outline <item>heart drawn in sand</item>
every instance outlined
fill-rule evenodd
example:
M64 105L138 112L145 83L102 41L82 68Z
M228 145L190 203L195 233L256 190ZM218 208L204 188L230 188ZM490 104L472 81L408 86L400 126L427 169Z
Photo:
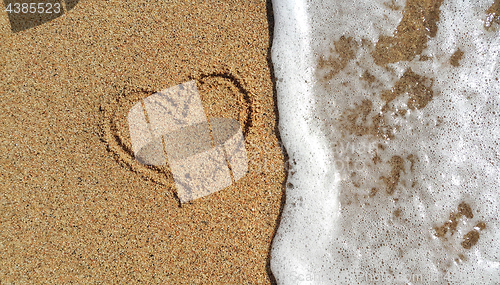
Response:
M225 188L240 179L247 173L248 167L244 138L251 124L251 104L249 94L236 76L226 72L201 75L193 80L156 92L139 89L125 90L101 108L104 113L103 132L109 151L113 153L117 161L123 164L142 177L175 189L180 202L187 202L210 194Z

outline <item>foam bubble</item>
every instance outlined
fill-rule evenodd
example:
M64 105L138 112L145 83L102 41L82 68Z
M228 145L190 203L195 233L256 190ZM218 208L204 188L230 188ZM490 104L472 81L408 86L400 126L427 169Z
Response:
M500 32L485 28L486 12L494 1L367 1L327 1L320 3L301 1L273 1L276 22L272 53L277 82L281 134L292 162L286 204L272 250L271 268L279 284L362 284L383 281L388 284L404 282L408 283L495 284L500 282L499 206L500 178L500 74L498 66L500 55ZM414 46L396 47L407 44L405 26L409 10L420 13L426 19L413 37Z

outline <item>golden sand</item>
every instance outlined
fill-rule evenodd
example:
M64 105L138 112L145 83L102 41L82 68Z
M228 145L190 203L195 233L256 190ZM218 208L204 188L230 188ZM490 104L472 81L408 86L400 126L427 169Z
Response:
M278 142L276 100L273 90L269 57L270 37L267 17L271 11L266 1L109 1L81 0L74 9L47 23L16 33L11 33L7 13L0 13L1 136L0 177L0 284L52 284L106 284L125 283L158 284L269 284L273 280L268 268L270 244L278 222L285 180L284 155ZM131 155L124 116L132 103L155 92L195 79L208 116L237 118L243 126L250 172L230 187L200 199L180 205L175 195L174 182L167 168L146 167L137 163Z

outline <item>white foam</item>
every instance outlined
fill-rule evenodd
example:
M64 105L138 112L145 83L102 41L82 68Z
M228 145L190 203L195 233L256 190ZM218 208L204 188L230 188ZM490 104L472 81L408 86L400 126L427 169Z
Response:
M338 203L334 192L329 191L334 183L332 177L327 154L321 150L326 150L327 143L324 136L320 134L314 111L313 84L312 51L310 47L310 33L305 4L298 2L290 6L283 1L273 3L276 25L284 28L276 31L272 50L274 69L276 73L276 87L279 94L288 94L279 98L280 118L280 126L287 126L282 128L281 137L293 162L290 175L288 180L287 203L284 209L284 214L297 211L295 204L310 210L299 216L287 215L291 218L283 219L275 240L283 242L280 246L275 241L275 248L280 248L282 253L274 255L273 259L283 265L273 269L276 275L287 274L290 270L295 270L307 272L313 270L305 263L288 262L295 257L293 252L287 252L288 248L295 250L292 245L304 240L300 245L301 251L317 250L317 240L325 242L323 231L334 226L330 221ZM278 237L287 231L280 230L295 227L299 224L304 231L297 232L292 240ZM305 202L301 195L308 191L313 194ZM313 240L304 239L312 233L316 233Z
M289 1L275 0L273 4L275 23L272 57L276 75L281 135L290 158L291 166L286 193L286 201L281 223L273 243L271 268L279 284L372 284L377 281L386 284L441 284L447 281L453 284L498 284L500 280L500 174L500 67L500 32L484 30L485 12L493 0L469 1L445 0L441 6L437 36L431 39L422 54L431 57L426 61L415 60L390 64L389 69L374 64L370 47L361 45L363 38L375 43L381 35L392 35L402 17L402 9L391 11L381 0L349 1ZM380 98L380 92L391 89L409 68L416 74L433 79L434 98L423 108L411 109L407 107L408 93L389 103L393 109L406 109L404 116L387 111L383 117L395 137L383 139L367 135L358 136L342 135L338 120L346 109L356 109L362 100L369 98L375 110L381 110L384 102ZM317 79L323 72L316 69L319 57L332 55L330 48L341 36L352 37L359 46L353 60L326 84ZM437 238L434 228L443 225L461 202L468 203L474 214L473 218L460 217L455 234ZM404 169L393 195L385 194L383 177L388 177L392 167L386 162L399 155L404 161ZM477 222L485 222L486 230L475 229L480 233L479 241L468 250L460 246L465 234L473 230ZM448 61L457 48L465 52L458 67L453 67ZM376 77L376 82L369 84L359 78L367 71ZM380 189L373 198L369 194L371 188ZM376 153L382 162L375 165L373 161ZM394 1L397 6L404 7L406 1ZM394 215L396 210L401 211L399 218Z

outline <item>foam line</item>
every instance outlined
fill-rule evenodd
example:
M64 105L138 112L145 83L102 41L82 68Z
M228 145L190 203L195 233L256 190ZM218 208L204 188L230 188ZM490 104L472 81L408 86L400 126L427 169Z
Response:
M280 120L279 124L282 140L288 152L291 167L289 175L287 191L287 202L282 215L293 219L283 219L274 240L272 251L273 255L271 266L274 274L279 282L287 279L288 273L292 271L305 272L313 270L303 260L302 250L319 250L317 242L326 239L333 226L330 213L334 213L338 203L336 196L331 189L336 184L331 172L330 161L327 154L325 138L319 131L319 126L315 122L315 100L313 96L313 79L314 69L312 65L313 57L310 45L311 32L309 28L306 1L288 1L278 0L273 2L273 8L275 12L275 25L282 28L275 30L272 51L272 58L274 66L278 96L278 107L280 111ZM300 233L292 239L283 238L288 227L302 227ZM295 210L295 206L291 206L294 201L306 209L301 215L292 214ZM306 197L301 194L312 193ZM329 203L320 203L319 199Z

